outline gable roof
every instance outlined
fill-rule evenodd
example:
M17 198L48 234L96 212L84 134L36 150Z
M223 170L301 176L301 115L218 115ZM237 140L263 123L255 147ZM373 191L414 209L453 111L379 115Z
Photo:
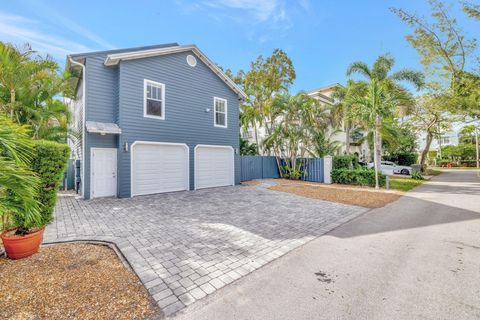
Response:
M236 93L240 99L244 100L247 96L237 84L232 80L214 63L195 45L178 45L178 43L168 43L170 44L165 44L132 48L102 51L74 54L67 56L66 68L69 69L73 67L70 60L74 60L83 64L86 57L94 55L107 55L103 65L110 66L118 65L120 61L124 61L144 58L172 54L182 52L192 51L202 62L206 65Z
M195 45L181 45L183 46L176 45L176 46L153 48L154 49L134 50L108 54L104 63L107 66L117 65L121 61L125 61L172 54L182 52L191 51L220 78L242 99L246 99L246 94L214 63Z
M323 87L318 88L307 92L308 95L322 94L323 96L322 92L329 91L337 87L344 87L340 84L338 83L334 83Z

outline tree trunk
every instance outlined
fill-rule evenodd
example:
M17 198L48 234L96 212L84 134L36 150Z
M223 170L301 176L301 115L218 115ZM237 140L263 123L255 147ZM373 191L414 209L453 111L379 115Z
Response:
M375 189L379 189L379 172L381 172L381 131L380 133L381 125L381 119L380 115L376 115L375 121L374 142L374 156L375 178Z
M478 130L479 129L475 129L475 135L476 153L476 165L477 169L480 168L480 157L479 152L480 154L479 147Z
M429 129L427 132L426 140L426 144L424 149L421 154L420 164L422 172L424 169L424 167L426 159L427 156L433 139L433 134Z
M10 109L10 116L13 120L14 112L14 104L16 100L16 93L14 88L12 87L10 90L10 100L11 104Z
M257 126L255 122L254 124L255 140L256 142L257 154L260 155L260 150L258 140L258 135Z
M346 143L345 150L347 155L351 154L350 153L350 136L351 126L349 121L348 120L347 125L345 130L346 138Z

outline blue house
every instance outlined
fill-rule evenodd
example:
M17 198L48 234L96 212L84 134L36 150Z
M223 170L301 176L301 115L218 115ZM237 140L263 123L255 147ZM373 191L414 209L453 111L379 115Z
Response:
M180 45L174 44L68 55L66 68L78 76L72 85L76 91L75 99L68 102L73 118L71 128L74 133L70 139L74 157L80 160L81 193L85 199L101 197L128 197L141 195L233 185L240 181L239 149L239 101L245 98L243 91L194 45Z

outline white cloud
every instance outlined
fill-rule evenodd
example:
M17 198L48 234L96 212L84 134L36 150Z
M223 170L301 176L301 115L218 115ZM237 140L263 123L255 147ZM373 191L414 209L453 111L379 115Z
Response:
M262 22L266 21L271 18L278 16L278 11L282 11L284 5L283 1L277 0L213 0L208 1L204 1L203 4L211 7L220 9L224 8L231 9L239 9L247 12L251 14L256 18L257 22Z
M42 24L38 21L27 18L22 16L5 13L0 12L0 35L3 41L10 42L16 45L21 45L27 42L31 44L35 50L44 53L48 53L55 57L64 57L68 54L74 52L82 52L92 50L84 45L64 38L52 35L42 30Z
M34 6L33 9L38 15L42 17L42 21L47 20L50 24L66 29L83 38L88 40L102 49L111 49L115 48L115 46L83 26L72 20L68 18L63 14L58 12L55 7L49 6L47 2L41 2L37 1L29 4L30 6Z
M252 41L257 40L260 44L286 35L289 30L294 26L294 15L300 12L304 13L310 9L310 0L299 0L295 1L287 0L200 0L193 3L182 0L176 0L177 5L185 14L204 13L211 19L217 22L225 22L234 23L242 26L245 31L247 38Z

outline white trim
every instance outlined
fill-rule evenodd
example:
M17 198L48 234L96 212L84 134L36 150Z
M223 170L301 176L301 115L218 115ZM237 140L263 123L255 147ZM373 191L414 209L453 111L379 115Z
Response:
M235 151L233 147L232 146L218 145L211 145L199 144L195 146L194 151L194 190L197 190L197 148L201 147L212 148L226 148L231 149L232 153L231 154L231 161L232 165L231 178L232 186L235 185Z
M224 128L228 128L228 119L227 114L228 108L227 103L227 99L222 98L214 96L214 104L213 108L214 122L214 127ZM225 125L218 125L216 122L216 112L217 114L216 107L216 103L218 99L218 101L222 101L224 102L225 112L224 110L225 118Z
M134 181L133 169L134 161L134 148L137 144L158 145L181 146L187 149L185 162L186 166L186 174L187 178L186 181L185 190L190 190L190 170L189 161L190 155L189 151L190 149L187 144L183 143L170 143L166 142L146 141L136 141L131 144L130 149L130 197L134 197L136 195L133 191Z
M116 181L116 191L114 196L117 197L118 195L118 149L116 148L110 148L94 147L90 147L90 189L89 191L90 199L93 199L93 190L94 183L93 172L93 152L97 150L114 150L116 154L116 164L117 162L116 175L115 179Z
M144 117L148 118L152 118L160 120L165 120L165 84L157 82L152 80L144 79L144 90L143 99L144 99L143 103L144 113ZM161 101L162 102L161 109L162 116L148 115L147 112L147 84L152 84L150 85L161 87L162 92L162 96ZM152 99L153 100L159 101L160 100Z
M83 110L82 115L82 138L81 142L82 146L81 172L81 194L82 198L85 198L85 161L86 157L85 153L86 149L85 145L86 135L86 77L86 70L85 65L74 60L69 56L68 57L69 61L73 64L82 67L82 82L83 80L82 87L82 106Z
M218 76L240 97L238 98L245 100L247 97L245 93L214 63L195 45L186 45L182 46L174 46L170 47L136 51L127 52L107 55L103 65L110 66L117 65L120 61L137 59L165 55L187 51L191 51Z

